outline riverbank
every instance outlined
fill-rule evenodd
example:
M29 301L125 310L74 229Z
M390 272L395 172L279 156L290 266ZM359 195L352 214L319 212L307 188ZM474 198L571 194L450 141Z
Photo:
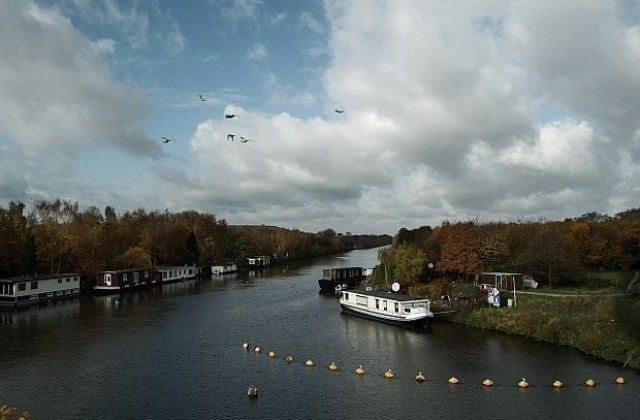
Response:
M517 294L517 307L494 308L482 303L466 307L462 306L450 317L451 321L478 328L489 329L522 336L554 344L570 346L588 354L635 369L640 369L640 299L634 296L590 293L582 295L532 294Z

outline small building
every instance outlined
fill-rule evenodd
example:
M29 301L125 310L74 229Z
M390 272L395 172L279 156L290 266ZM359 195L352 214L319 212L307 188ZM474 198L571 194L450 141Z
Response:
M5 307L15 307L39 302L52 300L76 296L80 294L80 274L76 273L57 273L59 274L38 275L0 279L0 306Z
M523 273L497 272L486 272L480 274L479 283L488 285L499 290L512 291L515 284L515 290L523 290Z
M186 265L182 266L176 266L156 268L154 275L154 283L166 283L175 282L196 277L197 270L195 265Z
M151 268L140 268L102 271L98 273L96 284L93 289L95 293L115 293L142 288L149 286L152 283Z

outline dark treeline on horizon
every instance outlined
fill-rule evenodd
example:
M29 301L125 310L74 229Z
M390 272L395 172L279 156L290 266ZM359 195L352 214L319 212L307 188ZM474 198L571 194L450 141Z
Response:
M73 272L82 274L89 285L94 283L98 271L128 268L192 264L204 266L230 261L241 263L248 257L266 255L290 259L298 259L339 253L361 248L369 248L391 244L392 237L388 235L358 235L337 233L331 229L313 233L270 226L233 226L211 214L186 211L175 213L139 209L118 214L113 207L107 206L102 213L97 207L89 207L80 212L77 202L58 200L52 201L38 200L29 211L22 202L11 202L7 208L0 206L0 278L26 275Z
M394 238L394 246L380 253L380 260L395 277L414 284L432 274L427 269L428 263L433 263L438 274L442 277L469 279L482 272L519 272L530 275L543 285L572 286L592 286L588 272L640 270L640 209L632 209L617 214L612 217L594 212L562 221L537 220L508 223L494 222L483 223L472 221L451 223L446 221L437 227L424 226L414 229L401 228Z

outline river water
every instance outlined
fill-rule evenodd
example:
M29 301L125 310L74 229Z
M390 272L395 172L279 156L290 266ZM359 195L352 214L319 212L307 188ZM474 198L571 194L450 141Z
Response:
M640 373L564 348L517 337L436 321L430 328L408 329L342 314L336 297L319 294L317 281L323 268L354 265L372 268L377 262L376 248L277 267L261 273L251 272L204 280L194 280L130 294L104 297L83 296L66 302L0 313L0 403L31 411L33 419L366 419L381 418L570 419L636 418L640 412ZM248 385L255 384L260 391L257 399L247 398ZM413 378L421 370L428 380L419 384ZM531 386L525 390L516 386L524 376ZM557 390L550 385L560 379L568 386ZM496 384L488 389L481 384L488 377ZM583 385L589 377L597 381L595 388ZM453 375L461 381L455 387L447 382ZM353 372L360 364L366 372L360 377ZM626 379L624 386L613 383L618 375ZM389 368L396 374L392 380L383 377ZM331 361L338 365L337 372L327 369ZM294 363L286 363L285 354L293 355ZM315 364L311 368L303 363L310 358ZM245 342L249 343L249 352L242 349ZM257 344L263 352L252 351Z

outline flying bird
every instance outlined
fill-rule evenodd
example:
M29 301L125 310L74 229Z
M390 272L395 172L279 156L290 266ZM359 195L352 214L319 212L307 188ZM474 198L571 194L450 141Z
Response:
M199 97L201 101L205 101L208 99L204 97L200 94L199 95L199 96Z
M170 141L174 141L174 139L163 136L161 138L163 139L163 143L169 143Z
M344 112L344 110L342 109L335 109L335 112L340 114Z
M235 135L233 134L227 134L227 140L229 140L230 139L233 143Z
M246 138L241 136L240 138L242 143L246 143L250 140Z
M225 118L227 119L231 119L236 117L236 115L234 114L225 114Z

